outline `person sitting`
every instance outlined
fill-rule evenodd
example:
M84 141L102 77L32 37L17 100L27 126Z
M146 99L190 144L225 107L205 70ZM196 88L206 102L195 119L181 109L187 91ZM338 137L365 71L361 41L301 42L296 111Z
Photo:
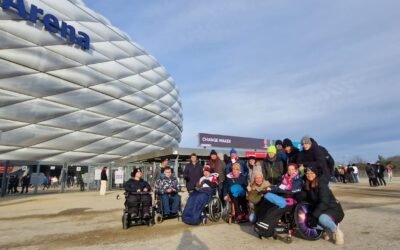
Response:
M266 192L271 185L268 181L264 180L264 178L262 172L258 172L254 173L254 178L251 184L248 188L248 198L250 202L253 211L250 215L250 220L251 222L255 222L257 217L263 209L264 207L263 205L264 201L263 197Z
M196 225L200 224L202 219L201 215L204 208L207 204L212 198L212 195L216 193L216 190L218 186L218 173L211 173L212 169L208 164L203 167L203 175L196 186L194 191L190 193L186 205L182 214L182 221L187 224L192 225Z
M203 168L203 175L200 179L198 184L197 184L195 189L198 191L202 191L209 192L213 194L214 194L215 191L218 185L218 173L212 173L211 175L211 168L209 165L205 165Z
M150 209L152 202L151 196L149 193L151 190L149 183L142 179L143 174L141 168L135 168L131 175L132 178L127 181L124 186L125 191L129 193L127 198L128 206L128 211L132 217L137 217L139 214L139 207L142 202L142 214L144 218L150 218Z
M303 183L303 179L300 173L297 168L297 164L293 163L289 163L287 172L282 179L280 184L271 187L268 191L272 191L266 194L265 198L272 203L282 208L286 207L286 205L294 205L296 201L292 198L296 195L294 195L302 190ZM285 197L283 198L279 196Z
M328 182L325 175L319 176L319 171L320 167L315 163L305 163L306 171L306 181L303 190L306 201L312 204L314 208L307 222L310 227L316 227L318 224L326 230L325 239L329 240L331 238L335 239L335 243L338 245L344 244L344 234L339 228L338 224L344 219L344 213L340 203L335 197L328 186Z
M176 177L172 173L172 168L168 166L164 168L164 176L157 180L156 183L157 191L160 196L162 201L163 211L163 217L169 217L169 216L173 217L177 215L179 209L180 199L180 195L178 194L179 188L178 181ZM170 205L170 198L173 202L171 207Z
M227 194L224 198L225 201L232 200L234 205L235 214L238 221L242 221L248 218L248 210L246 197L247 177L240 173L241 165L238 163L234 163L232 166L232 170L226 177L226 182L224 186L224 193Z

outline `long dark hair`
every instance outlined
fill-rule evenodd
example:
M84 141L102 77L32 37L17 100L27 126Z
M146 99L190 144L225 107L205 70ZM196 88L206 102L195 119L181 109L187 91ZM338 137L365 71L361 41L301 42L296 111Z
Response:
M318 186L318 176L316 176L316 177L313 181L309 181L306 176L306 180L305 185L305 190L309 191L311 189L317 188Z

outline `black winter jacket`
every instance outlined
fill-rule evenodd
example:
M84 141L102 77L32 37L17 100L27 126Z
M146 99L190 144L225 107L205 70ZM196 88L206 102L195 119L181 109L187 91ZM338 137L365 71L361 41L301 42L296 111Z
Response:
M329 180L331 176L331 174L328 168L326 159L323 150L321 150L318 144L312 139L312 144L310 149L308 150L304 150L304 149L299 153L298 158L298 164L302 164L305 165L306 163L315 162L317 163L320 169L319 170L320 174L321 174L326 177L327 180Z
M315 206L311 214L316 218L320 218L318 217L322 214L327 214L333 218L336 223L340 223L344 217L344 213L340 203L335 197L330 189L329 190L328 181L322 179L326 178L321 176L318 180L318 187L307 190L303 189L306 195L306 200L310 203Z
M151 188L148 182L144 181L143 179L137 180L130 178L124 185L125 191L130 192L137 192L137 190L141 190L139 191L143 192L144 188L147 188L147 191L150 192L151 190Z
M184 178L186 181L186 187L188 191L194 190L200 179L203 175L203 169L199 161L198 163L198 160L194 166L192 163L187 164L185 167L183 174Z

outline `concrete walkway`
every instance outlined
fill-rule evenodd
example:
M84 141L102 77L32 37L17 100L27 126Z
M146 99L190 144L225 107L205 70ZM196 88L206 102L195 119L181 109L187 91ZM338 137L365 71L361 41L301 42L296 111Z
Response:
M174 219L152 227L142 226L123 230L121 223L123 200L116 200L116 195L123 192L110 192L105 196L99 196L97 192L40 195L36 196L30 195L12 199L0 200L0 249L133 249L267 249L308 249L312 248L325 249L400 249L400 235L398 231L400 223L400 179L396 179L386 187L368 187L364 179L362 184L332 184L333 191L344 207L346 215L341 227L345 234L345 246L339 247L323 240L312 242L297 238L289 245L280 240L267 239L259 240L252 232L251 224L231 225L221 222L198 226L188 226Z

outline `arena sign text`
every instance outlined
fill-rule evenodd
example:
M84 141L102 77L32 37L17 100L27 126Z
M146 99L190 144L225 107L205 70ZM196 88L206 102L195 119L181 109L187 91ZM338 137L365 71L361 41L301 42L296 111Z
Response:
M0 0L1 7L4 11L12 9L16 10L19 16L24 19L35 24L38 20L42 22L46 30L52 33L60 33L61 37L65 39L70 43L78 45L81 49L86 50L90 50L90 37L85 33L81 31L76 32L75 28L63 21L62 21L60 25L58 18L50 13L44 14L44 10L40 8L33 4L32 3L28 12L25 5L24 0Z

